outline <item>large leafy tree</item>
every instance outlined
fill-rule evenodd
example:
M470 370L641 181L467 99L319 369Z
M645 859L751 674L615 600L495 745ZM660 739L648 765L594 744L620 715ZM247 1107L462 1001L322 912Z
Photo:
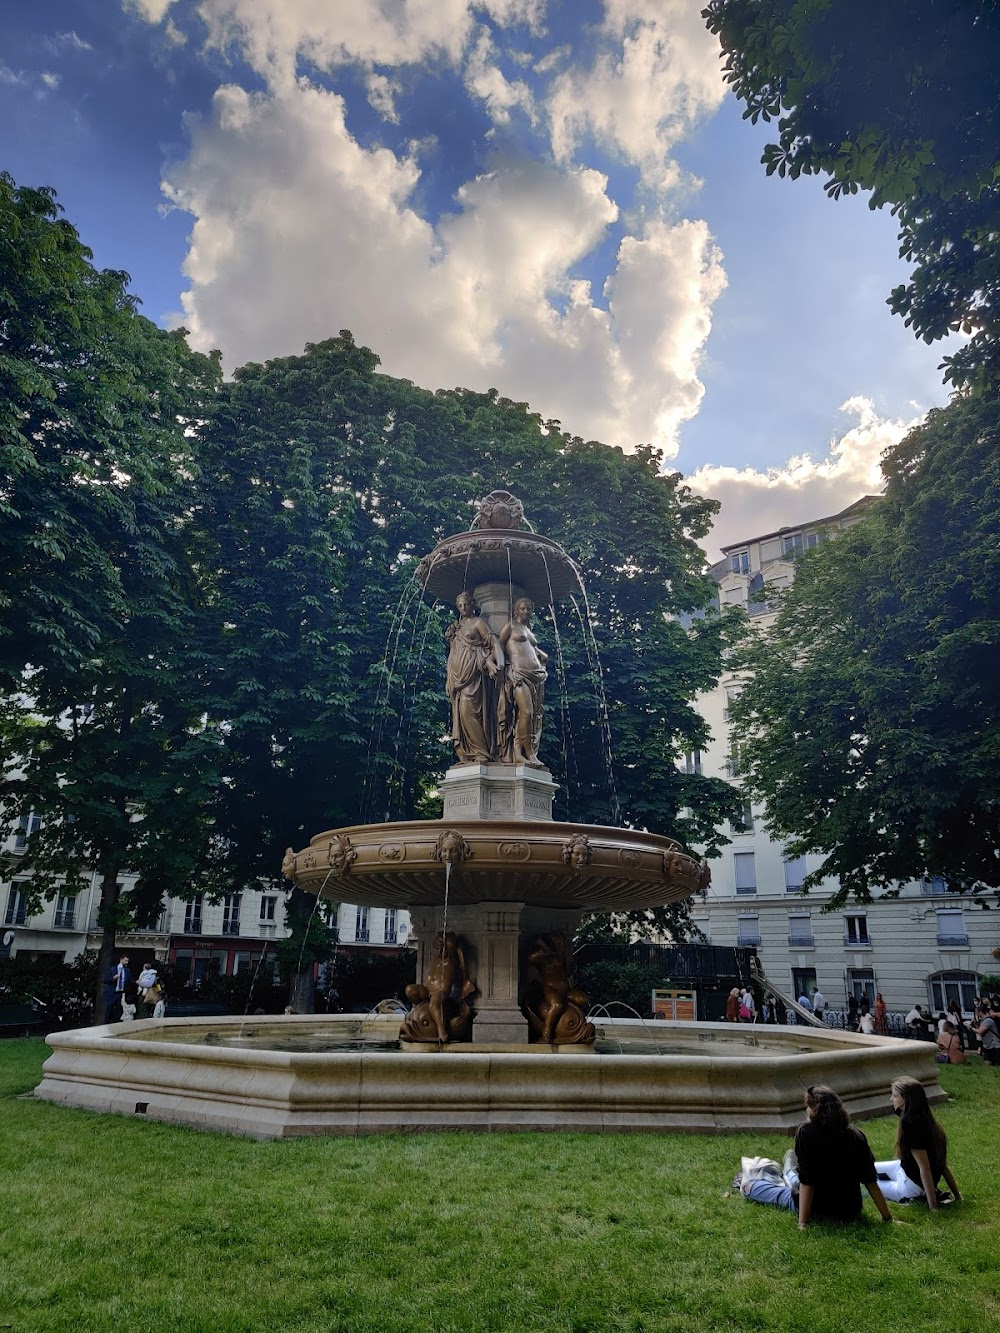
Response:
M190 881L211 786L213 744L182 667L198 595L188 551L190 503L195 470L189 429L203 416L219 376L217 360L190 352L181 333L168 334L138 315L123 273L95 270L74 228L61 219L51 191L18 188L8 176L0 176L0 740L0 813L8 821L33 811L42 821L17 864L31 908L58 890L72 895L93 869L101 879L101 975L111 962L117 926ZM121 875L128 870L140 874L141 900L120 902Z
M725 74L751 120L777 121L777 140L765 148L763 161L770 175L822 174L830 197L870 190L870 207L889 206L899 221L900 254L914 265L911 280L893 289L888 304L928 343L956 330L970 336L966 345L944 361L947 379L957 385L977 388L1000 379L1000 263L1000 11L991 0L913 0L905 6L881 0L712 0L703 15L722 43Z
M855 528L803 558L772 631L751 638L745 651L746 687L730 709L748 784L767 804L769 829L789 841L789 854L822 853L824 863L806 880L806 888L833 874L842 882L836 904L852 895L861 900L915 877L941 875L953 889L972 890L1000 884L1000 684L996 669L996 645L1000 636L1000 401L985 397L956 402L930 416L886 456L887 496Z
M533 526L563 542L586 570L593 628L582 603L561 606L538 627L553 653L545 756L563 787L558 815L569 819L630 822L716 848L717 827L733 802L730 785L678 773L678 755L703 743L706 729L689 700L716 678L729 621L711 616L684 630L676 616L705 606L712 594L696 539L705 532L715 506L691 493L652 450L629 454L575 438L497 393L429 392L378 373L376 357L345 333L293 357L244 367L222 391L199 445L203 474L198 513L211 570L205 667L227 760L214 811L217 888L277 875L284 848L335 824L436 814L430 792L451 759L443 691L444 628L455 611L428 603L412 577L416 562L444 536L469 526L472 499L502 485L523 496ZM594 629L604 670L607 716L599 702L599 666L584 630ZM673 908L659 922L684 927L685 908Z

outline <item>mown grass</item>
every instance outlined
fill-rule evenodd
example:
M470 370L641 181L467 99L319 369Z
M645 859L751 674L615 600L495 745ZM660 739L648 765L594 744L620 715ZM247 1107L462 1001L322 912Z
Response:
M53 1106L21 1097L37 1084L46 1048L41 1041L5 1041L0 1050L0 1329L215 1333L258 1330L390 1333L417 1331L544 1330L548 1333L653 1333L662 1330L771 1329L804 1330L912 1329L985 1330L998 1325L1000 1169L996 1121L1000 1075L979 1065L943 1070L942 1081L954 1098L939 1114L949 1134L951 1163L968 1201L934 1215L917 1205L897 1210L902 1226L880 1226L869 1203L863 1224L798 1231L789 1215L745 1203L727 1191L740 1155L754 1151L780 1156L788 1140L758 1136L424 1135L261 1143ZM896 1122L886 1118L864 1126L877 1156L889 1156Z

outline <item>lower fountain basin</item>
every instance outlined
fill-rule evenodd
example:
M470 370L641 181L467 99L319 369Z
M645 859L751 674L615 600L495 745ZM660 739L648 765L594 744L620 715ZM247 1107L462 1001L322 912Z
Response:
M399 1017L289 1015L263 1021L239 1018L145 1020L130 1025L126 1036L120 1024L53 1034L36 1096L65 1105L132 1115L262 1138L425 1131L790 1132L802 1121L804 1089L820 1081L834 1087L856 1120L888 1113L890 1081L905 1074L920 1080L933 1103L944 1099L928 1043L802 1028L753 1029L715 1024L600 1020L597 1053L536 1047L487 1051L471 1046L416 1053L384 1048L398 1033ZM309 1049L321 1041L344 1041L347 1050Z

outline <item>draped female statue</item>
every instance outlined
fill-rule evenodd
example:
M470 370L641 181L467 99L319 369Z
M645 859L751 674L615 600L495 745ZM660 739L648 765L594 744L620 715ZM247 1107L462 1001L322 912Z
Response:
M451 735L459 762L489 762L495 758L496 714L494 681L502 671L504 663L503 652L496 637L476 612L472 596L464 590L455 601L460 618L449 626L446 633L450 648L447 664L446 689L451 701L452 724Z

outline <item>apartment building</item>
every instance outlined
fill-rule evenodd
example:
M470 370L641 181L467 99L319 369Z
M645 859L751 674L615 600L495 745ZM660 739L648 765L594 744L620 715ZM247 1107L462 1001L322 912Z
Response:
M831 1009L843 1009L850 995L859 998L881 992L890 1010L908 1010L916 1001L938 1011L954 998L968 1010L981 974L998 970L991 950L998 942L996 913L982 911L979 901L951 894L941 879L905 884L899 898L827 913L823 910L838 885L831 879L805 897L800 895L803 879L823 858L787 858L783 844L771 840L762 825L762 809L747 799L739 818L726 830L731 840L721 859L712 862L712 885L692 915L712 944L756 947L767 977L795 997L821 988ZM760 535L723 548L723 558L713 569L721 605L742 605L765 633L775 620L775 607L766 600L767 589L786 587L795 578L795 556L849 528L878 497L867 496L838 514ZM733 673L724 673L715 689L697 702L714 738L706 750L687 756L688 769L740 783L739 761L729 740L727 707L742 683ZM995 890L986 896L991 906L998 905Z
M201 893L188 900L170 898L156 922L143 929L118 934L119 948L138 957L152 956L175 965L179 973L195 983L207 974L236 975L248 968L255 969L269 944L289 934L285 921L285 892L263 885L213 901ZM84 951L99 948L101 932L98 922L100 882L96 871L77 895L58 893L35 914L28 915L27 888L31 873L18 874L18 864L38 823L37 815L22 818L0 848L0 956L56 957L67 963ZM322 903L319 909L328 923L337 927L339 942L346 947L401 948L409 942L409 914L402 910L366 908L350 904ZM129 889L135 879L123 873L122 888Z

